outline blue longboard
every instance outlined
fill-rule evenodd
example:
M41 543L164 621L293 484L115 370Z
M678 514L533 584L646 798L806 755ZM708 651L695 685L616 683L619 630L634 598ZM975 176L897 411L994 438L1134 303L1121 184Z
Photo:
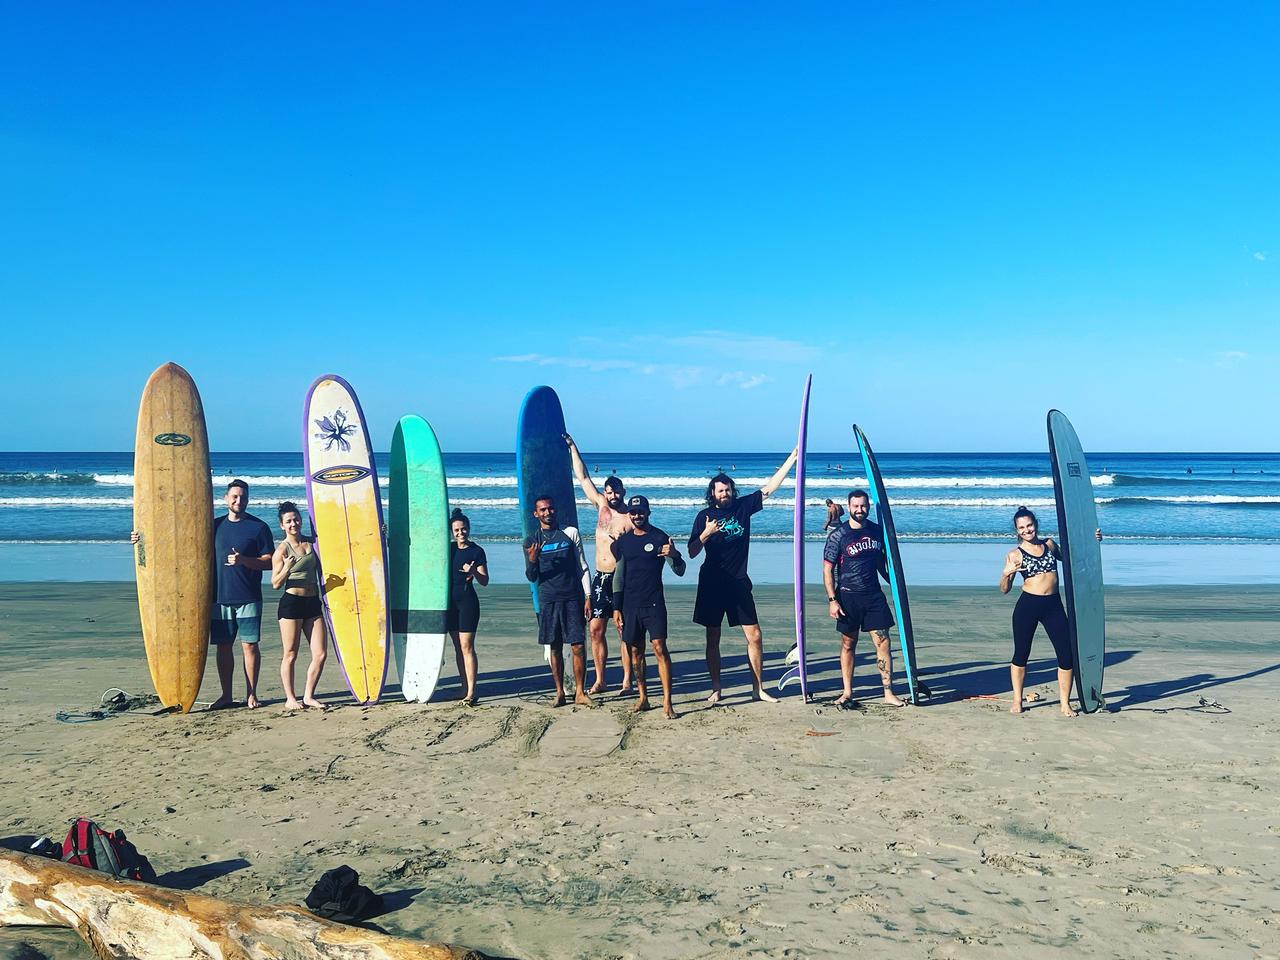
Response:
M1095 534L1099 526L1091 479L1084 453L1075 430L1065 415L1055 409L1047 414L1047 431L1053 471L1066 607L1075 660L1075 677L1079 701L1084 712L1091 713L1104 707L1103 684L1105 640L1105 613L1101 550Z
M909 697L912 703L919 703L921 698L932 696L929 690L918 678L913 628L906 583L892 513L882 477L870 444L861 429L855 424L853 428L871 489L870 493L876 508L876 518L883 530L888 571L897 627L909 690Z
M555 503L559 528L578 527L576 497L570 453L564 439L566 430L563 412L558 396L550 386L535 386L526 396L518 416L516 451L516 468L522 525L525 537L537 537L540 527L533 515L535 500L542 496L551 496ZM541 614L537 583L530 585L535 615ZM549 657L551 651L548 647L543 653Z

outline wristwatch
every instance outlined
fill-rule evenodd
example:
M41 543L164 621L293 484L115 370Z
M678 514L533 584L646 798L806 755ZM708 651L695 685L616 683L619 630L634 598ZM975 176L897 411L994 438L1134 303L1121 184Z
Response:
M828 598L828 602L835 602L837 601L837 597L833 596L829 596Z

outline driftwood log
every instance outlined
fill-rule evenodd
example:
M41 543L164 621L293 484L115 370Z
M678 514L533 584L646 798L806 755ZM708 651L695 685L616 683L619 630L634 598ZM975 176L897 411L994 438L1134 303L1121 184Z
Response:
M105 873L0 849L0 926L49 926L74 928L103 960L487 960L483 954L460 947L417 942L322 919L300 908L256 906L112 877Z

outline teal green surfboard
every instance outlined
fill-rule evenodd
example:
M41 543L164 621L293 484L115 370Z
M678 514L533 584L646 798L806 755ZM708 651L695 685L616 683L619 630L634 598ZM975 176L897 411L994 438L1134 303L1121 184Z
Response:
M427 703L439 681L446 643L446 616L449 600L449 506L446 475L440 446L430 425L423 418L412 415L401 418L394 432L391 455L388 522L391 634L404 699Z

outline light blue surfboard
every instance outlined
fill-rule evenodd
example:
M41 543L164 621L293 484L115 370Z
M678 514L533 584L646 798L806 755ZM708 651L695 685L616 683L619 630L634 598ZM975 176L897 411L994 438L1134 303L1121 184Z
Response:
M1091 713L1105 707L1103 688L1105 641L1105 606L1100 544L1095 537L1099 526L1091 479L1085 456L1076 432L1065 415L1055 409L1047 414L1048 439L1052 463L1058 521L1058 537L1062 558L1064 596L1075 659L1075 677L1079 701L1084 712Z

